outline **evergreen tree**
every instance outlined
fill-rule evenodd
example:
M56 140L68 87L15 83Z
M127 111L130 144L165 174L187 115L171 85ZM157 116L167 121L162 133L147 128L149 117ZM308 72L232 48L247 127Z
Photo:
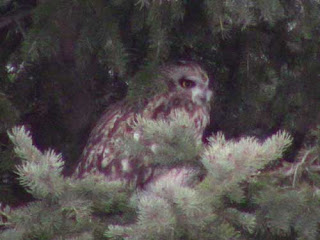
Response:
M85 225L82 239L88 239L92 232L102 238L102 233L109 227L108 236L124 235L142 239L158 229L152 226L142 235L133 236L132 231L140 231L139 221L148 221L145 210L148 199L154 201L153 211L165 205L172 220L163 225L159 225L163 234L172 233L171 238L192 238L200 231L204 239L212 237L218 239L317 239L319 214L317 209L319 177L319 154L317 138L310 131L320 123L319 40L319 2L312 0L214 0L191 1L187 0L55 0L1 0L0 5L0 178L1 202L16 205L31 198L23 194L17 184L14 155L6 133L14 124L23 124L33 131L35 148L28 145L39 159L32 165L22 163L18 169L18 177L38 203L27 208L15 209L2 211L5 226L18 226L21 231L4 231L8 239L19 239L18 233L26 239L31 238L28 234L39 234L34 239L74 238L82 236L76 232ZM228 139L241 139L237 141L228 141L218 134L212 137L208 147L188 140L176 143L188 150L188 156L167 146L161 133L157 135L163 155L153 155L146 149L139 149L139 142L124 138L123 147L133 153L138 149L162 168L191 168L197 171L196 177L204 180L190 185L177 185L181 194L189 194L196 207L201 203L208 207L213 215L205 223L198 221L202 228L190 219L203 218L203 208L196 213L186 207L181 214L170 205L173 201L180 202L178 195L168 199L159 189L159 197L155 197L154 189L167 181L165 177L159 179L149 194L144 193L135 201L132 192L125 187L125 194L103 197L102 201L109 201L107 216L109 223L100 221L100 214L85 213L84 222L94 217L97 229L86 223L77 225L77 221L61 210L68 198L66 189L78 196L69 186L73 184L93 187L91 183L77 183L61 175L61 160L51 152L44 153L43 149L54 148L64 155L64 175L71 173L91 128L105 108L126 96L133 101L146 97L143 90L154 86L150 79L158 65L182 58L194 60L203 64L209 73L216 91L211 116L212 122L208 129L206 137L221 130ZM254 165L251 172L246 168L233 172L233 166L213 165L221 171L216 172L201 154L219 145L220 151L241 151L241 144L257 147L257 151L267 147L268 139L262 145L252 138L240 138L244 136L254 136L264 140L279 129L284 129L293 136L293 145L284 160L275 165L266 155L262 165ZM22 224L31 220L17 219L39 209L39 219L43 219L43 207L49 205L55 209L55 214L39 228ZM44 176L57 181L55 186L62 196L51 196L52 189L39 181ZM95 209L101 209L101 201L91 203L92 199L78 197L90 205L81 204L80 213L93 204ZM125 228L122 222L118 222L117 208L129 215L125 220L131 227ZM54 164L55 173L49 174L39 162ZM196 197L205 195L209 190L220 195L209 200ZM31 179L25 179L25 172L39 170ZM30 139L21 128L14 133L21 133L24 140ZM212 189L214 181L218 181L222 187ZM222 173L235 178L218 179ZM130 196L132 203L123 200L124 196ZM221 142L226 141L228 148L220 147ZM278 134L271 142L286 135ZM61 226L67 226L67 233L61 230ZM188 219L179 224L177 219ZM167 227L176 230L166 232ZM10 225L6 222L11 214ZM249 155L256 161L257 156ZM26 155L29 162L33 158Z

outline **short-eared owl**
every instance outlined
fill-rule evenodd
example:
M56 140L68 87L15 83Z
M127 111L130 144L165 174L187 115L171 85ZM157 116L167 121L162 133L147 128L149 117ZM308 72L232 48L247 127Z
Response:
M199 65L193 62L187 62L181 61L176 64L172 64L161 68L159 77L156 81L162 81L167 87L167 91L156 94L148 100L140 110L135 110L133 105L128 104L125 100L110 107L101 118L91 133L87 144L81 157L80 162L74 174L77 177L83 177L88 173L101 172L108 176L109 180L124 179L129 180L142 171L133 166L127 159L121 159L119 150L115 149L114 142L124 134L134 134L131 125L139 113L143 118L158 119L165 119L171 112L176 110L185 111L193 122L200 138L202 137L204 129L209 121L209 103L213 92L208 88L209 80L207 75ZM128 169L132 171L128 173Z

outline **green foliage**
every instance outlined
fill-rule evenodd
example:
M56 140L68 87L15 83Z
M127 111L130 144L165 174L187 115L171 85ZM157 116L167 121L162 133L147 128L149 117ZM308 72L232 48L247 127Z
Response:
M255 138L242 138L239 142L227 141L223 135L219 134L209 139L210 145L204 153L204 156L202 162L208 171L208 175L202 184L207 188L210 193L215 197L223 195L227 195L231 202L240 203L245 199L243 190L238 184L249 179L258 173L268 165L270 165L275 160L279 159L286 148L291 144L292 140L288 134L284 132L279 132L274 135L261 144Z
M147 65L136 74L135 75L128 84L128 91L127 98L130 103L138 109L144 106L146 100L158 93L164 92L168 89L164 82L156 81L161 76L159 72L159 66L153 63L149 63L151 64Z
M305 219L293 220L312 205L316 207L315 199L310 199L310 202L304 200L297 190L292 190L285 186L279 192L273 191L268 193L267 189L273 189L273 180L265 183L262 188L256 188L255 193L247 194L246 185L250 188L265 180L266 175L270 174L266 169L271 167L275 161L281 158L282 154L292 142L292 138L285 132L279 132L261 143L257 139L251 138L242 138L238 141L229 141L220 133L209 139L209 144L201 154L201 160L202 166L207 173L203 181L199 183L195 177L199 173L199 169L189 166L188 155L184 156L183 167L170 168L133 198L137 206L137 222L128 226L114 225L110 226L106 236L115 238L125 236L129 239L241 239L255 239L255 234L260 231L264 231L272 226L274 239L283 235L282 229L284 225L288 230L285 234L289 235L292 228L296 234L310 238L318 237L317 232L318 216L306 215ZM156 159L160 151L156 150L161 147L170 149L171 142L166 138L178 127L192 133L192 124L184 116L173 118L169 122L138 119L135 130L140 130L141 137L130 140L143 143L151 140L160 146L148 152L153 152L151 159ZM143 160L145 165L151 163L144 158L149 155L144 152L141 156L141 148L130 147L125 149L128 155L132 155ZM175 148L177 156L191 146L184 140L186 133L178 135L181 142L185 148ZM314 221L306 232L302 232L302 224L306 224L310 216ZM175 155L167 155L162 163L171 166ZM306 194L312 196L312 189L305 188ZM247 206L254 205L253 209L243 208L245 202ZM193 160L197 161L199 154L193 156ZM192 140L196 143L196 137ZM147 148L153 148L150 144ZM169 142L169 146L164 145Z
M260 240L271 235L273 239L279 239L283 236L298 236L302 239L315 239L319 237L318 230L319 219L317 205L318 198L314 196L314 189L310 187L304 187L300 190L287 185L279 186L277 180L283 181L283 175L288 176L281 167L274 168L276 162L281 158L283 153L292 142L292 138L285 132L278 132L261 143L253 137L242 138L238 141L228 140L220 133L209 138L209 144L201 154L201 162L206 175L203 181L199 183L196 177L202 170L191 166L187 156L182 163L184 167L170 167L175 156L168 155L162 160L169 170L161 172L161 176L132 198L137 207L137 220L135 224L127 225L111 225L105 235L110 238L117 239L125 236L128 239L257 239L256 236L261 234ZM140 129L141 137L129 141L134 141L144 143L149 139L165 148L169 148L166 144L167 140L160 144L161 139L167 139L177 126L192 133L192 126L185 117L181 116L173 119L169 122L138 119L135 130ZM141 147L126 147L126 154L134 156L143 160L145 164L153 164L145 160L146 152L141 155ZM179 139L186 148L175 148L177 155L186 150L188 145L184 140L185 135L179 135ZM156 159L159 153L157 149L153 151L152 159ZM198 156L194 155L193 160L197 162ZM162 128L161 135L156 135ZM192 140L196 143L196 137Z
M199 164L198 161L199 155L202 150L202 145L199 140L196 130L192 126L193 123L189 121L188 115L184 112L180 111L176 111L165 120L161 120L157 121L148 119L144 119L139 116L138 115L136 123L132 127L136 135L125 137L123 144L119 145L124 152L124 157L129 155L133 158L143 159L142 165L144 164L152 166L165 167L171 166L172 167L183 164L189 163L195 165Z
M95 110L91 105L83 109L79 108L80 115L92 115L87 109L97 112L114 101L115 94L128 86L128 100L138 107L155 92L166 90L154 80L157 73L156 68L164 63L183 58L194 60L204 65L218 88L215 106L217 111L211 129L216 128L234 136L243 134L254 135L267 135L279 128L298 134L306 133L305 125L315 126L319 105L319 63L317 54L319 50L319 34L318 1L240 0L204 0L200 1L174 0L133 0L123 1L81 0L33 1L29 3L13 0L4 2L1 9L8 24L0 37L1 44L0 69L1 81L11 86L7 81L12 75L6 74L5 68L9 65L18 66L17 78L29 86L33 81L36 87L46 81L56 87L49 92L54 92L61 98L70 98L74 93L58 94L67 88L56 83L66 82L73 86L78 86L79 75L83 77L78 92L80 99L86 99L89 91L90 100L86 103L99 102ZM73 77L62 79L38 77L49 67L58 63L76 73ZM37 89L43 96L30 97L28 90L24 90L31 105L43 101L49 101L43 89ZM64 132L66 136L80 134L91 122L87 119L82 127L75 133ZM58 112L65 107L61 104L57 109L58 113L73 119L73 111ZM60 128L70 130L70 122L62 122ZM18 101L26 97L15 91L14 98ZM66 72L61 66L58 71ZM62 103L66 99L57 99ZM97 77L98 72L104 77ZM64 151L71 151L69 146ZM22 14L26 8L27 15ZM117 83L122 89L116 88Z
M257 213L257 222L262 225L258 225L259 228L268 228L274 236L280 235L290 236L293 230L297 235L297 239L306 239L314 240L319 238L319 227L318 227L320 216L319 205L319 197L314 195L314 189L306 187L298 190L294 189L287 189L286 191L282 188L267 189L261 192L257 197L255 201L259 206L259 209Z
M245 0L238 1L230 0L221 0L215 1L206 0L204 3L206 7L206 12L208 20L211 26L210 26L213 33L219 33L224 38L230 37L230 31L235 27L239 27L243 30L247 29L246 28L258 25L261 21L265 21L272 25L277 21L281 20L284 16L284 10L282 5L279 0L266 1L262 0L257 1Z
M19 157L28 161L23 162L22 165L17 168L17 173L20 177L19 179L21 184L27 188L30 193L37 198L45 198L49 196L56 197L60 195L62 191L63 185L63 179L61 173L63 165L64 164L62 160L61 155L58 155L52 151L48 151L44 153L42 153L37 149L33 146L31 137L26 131L23 126L22 128L16 127L12 129L12 134L9 134L9 137L16 146L14 150Z
M312 181L309 172L319 177L318 166L319 157L318 146L319 139L315 137L315 144L296 163L279 165L279 160L293 140L288 134L282 130L261 142L251 137L244 137L237 140L227 140L222 132L210 137L208 146L204 146L197 136L191 121L182 112L176 112L166 120L148 120L138 117L133 127L135 133L133 137L124 135L123 140L117 143L126 156L134 156L140 164L153 167L155 171L154 179L142 189L133 190L131 186L119 181L107 181L104 175L92 174L83 179L62 177L61 170L63 163L61 156L49 150L43 153L34 147L30 134L24 127L16 127L8 134L15 145L15 151L23 160L17 171L21 184L37 199L25 206L14 209L2 207L0 213L4 230L0 235L2 239L85 239L133 239L284 239L300 239L315 240L319 238L319 225L320 213L318 205L320 198L318 182ZM317 129L313 135L318 136Z
M60 155L51 150L42 153L34 146L29 132L23 127L15 127L8 135L15 145L15 151L24 161L16 168L20 183L36 200L24 206L13 209L7 208L1 208L0 214L2 227L9 228L1 233L1 239L36 239L40 240L49 239L93 239L92 233L101 226L100 222L103 216L112 216L126 211L130 215L130 207L127 200L130 189L124 187L123 183L119 182L107 182L104 176L100 175L93 175L83 179L77 179L65 178L61 173L63 162ZM12 227L16 231L11 231Z

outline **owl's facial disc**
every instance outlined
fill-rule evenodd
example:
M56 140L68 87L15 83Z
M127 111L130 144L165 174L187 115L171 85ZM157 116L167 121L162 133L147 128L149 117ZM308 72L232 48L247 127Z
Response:
M186 98L190 100L194 103L200 106L207 105L211 99L212 95L212 91L208 88L209 80L208 76L206 73L199 65L191 62L187 62L182 64L174 65L165 69L162 71L164 79L167 80L168 88L169 86L170 91L174 91L182 98Z
M192 101L199 105L203 105L208 103L211 99L212 95L212 91L210 90L206 87L205 88L200 86L195 86L191 91L192 97Z
M183 90L187 92L191 93L191 97L193 102L199 105L203 105L208 103L210 100L212 96L212 91L208 89L208 83L202 81L196 77L190 76L186 77L183 77L179 79L179 83Z

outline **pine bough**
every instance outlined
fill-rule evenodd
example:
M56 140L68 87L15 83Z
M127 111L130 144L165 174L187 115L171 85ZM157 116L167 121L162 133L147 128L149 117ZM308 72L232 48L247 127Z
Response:
M16 171L22 186L34 197L34 201L12 210L9 206L0 206L1 239L56 239L137 239L231 239L298 239L315 240L320 238L319 229L320 220L319 161L319 153L315 147L302 151L301 156L296 163L291 164L280 161L283 153L290 146L292 139L287 132L280 131L262 142L252 137L244 137L237 140L227 140L222 132L210 137L207 146L200 142L186 116L177 113L170 121L152 121L139 118L133 127L143 137L125 136L118 145L128 157L140 157L141 164L152 166L159 174L142 189L124 181L108 181L104 175L92 174L83 179L76 179L61 175L64 163L61 155L51 150L41 152L34 146L29 132L23 127L14 127L8 135L15 146L15 152L23 161Z

